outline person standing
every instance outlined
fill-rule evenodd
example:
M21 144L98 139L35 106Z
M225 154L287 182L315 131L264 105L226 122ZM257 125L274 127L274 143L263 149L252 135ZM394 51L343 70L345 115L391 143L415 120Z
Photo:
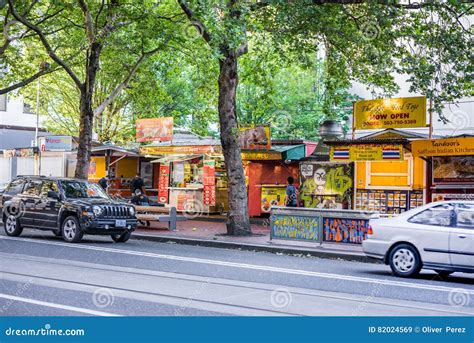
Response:
M288 184L286 188L285 205L285 206L290 207L297 207L297 190L295 186L294 185L294 179L291 175L287 178Z
M136 176L132 179L131 183L131 187L132 195L135 194L136 190L140 190L143 195L145 195L146 194L144 182L139 173L136 173Z
M107 172L98 182L98 184L105 190L103 191L107 191L109 181L108 174Z

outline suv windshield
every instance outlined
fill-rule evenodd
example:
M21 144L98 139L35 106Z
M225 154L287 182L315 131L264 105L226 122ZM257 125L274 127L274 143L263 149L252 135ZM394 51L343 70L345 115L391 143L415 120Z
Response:
M108 198L108 196L100 186L96 184L85 181L71 180L62 180L61 185L67 198Z

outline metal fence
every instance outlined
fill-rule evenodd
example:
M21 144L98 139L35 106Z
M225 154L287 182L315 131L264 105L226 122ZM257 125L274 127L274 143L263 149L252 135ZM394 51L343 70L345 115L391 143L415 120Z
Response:
M379 212L374 212L351 210L302 208L284 207L272 207L270 219L270 239L296 240L317 242L321 244L324 241L328 242L351 243L360 244L365 239L368 229L368 223L370 219L380 218Z

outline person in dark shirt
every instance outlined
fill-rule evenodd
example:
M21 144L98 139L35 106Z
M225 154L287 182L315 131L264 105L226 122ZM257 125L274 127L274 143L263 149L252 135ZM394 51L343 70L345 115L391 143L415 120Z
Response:
M290 207L297 207L297 190L293 183L294 183L294 178L290 175L287 180L288 182L286 189L285 206Z
M137 173L135 177L132 179L131 184L131 188L132 194L136 194L135 193L136 190L140 190L144 195L146 194L144 182L139 173Z
M105 190L103 191L107 191L108 184L109 180L108 178L108 174L105 174L105 176L101 178L98 182L98 184Z
M150 206L150 201L147 196L142 193L141 190L137 189L136 191L135 189L134 195L131 199L131 203L135 205L144 206Z

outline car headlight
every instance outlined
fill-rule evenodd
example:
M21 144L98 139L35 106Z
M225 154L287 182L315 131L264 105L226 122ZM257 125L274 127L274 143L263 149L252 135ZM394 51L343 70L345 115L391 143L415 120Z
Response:
M102 212L102 208L98 206L93 206L93 209L94 215L99 216Z
M134 207L130 207L129 210L130 215L133 216L135 215L135 211L136 212Z

